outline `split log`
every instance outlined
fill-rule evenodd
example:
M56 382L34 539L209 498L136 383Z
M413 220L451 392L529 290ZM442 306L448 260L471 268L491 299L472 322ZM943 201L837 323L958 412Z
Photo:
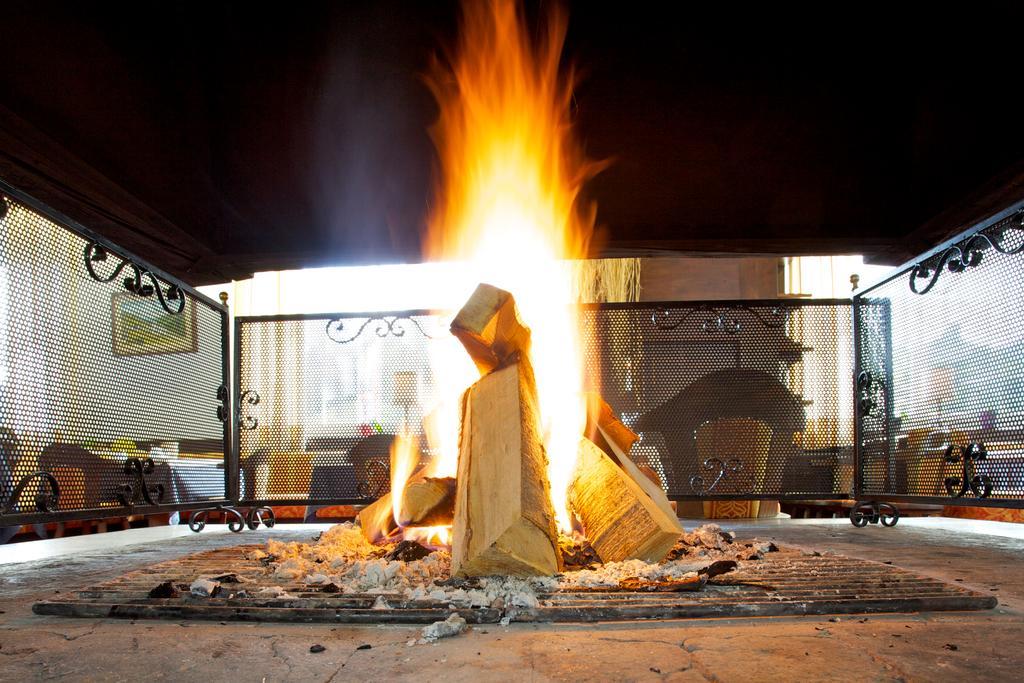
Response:
M396 522L393 492L386 493L361 511L356 518L365 538L372 543L378 543L391 536L400 527L412 527L450 525L453 521L455 492L456 487L454 478L425 477L425 468L410 477L398 506L398 518Z
M510 293L487 284L479 284L473 294L456 316L451 325L451 331L461 342L483 376L507 362L516 353L525 358L530 348L530 329L523 324L519 316L514 299Z
M585 430L585 437L603 450L610 457L618 463L616 452L629 453L634 443L639 440L639 436L619 419L600 395L595 392L586 392L587 408L587 420ZM644 465L637 468L660 490L663 483L660 475L651 467ZM669 505L673 511L677 510L675 501L669 501ZM610 446L610 442L615 444L615 450ZM630 463L635 465L630 457Z
M555 574L560 568L556 529L547 476L547 460L539 431L535 384L532 368L524 356L486 376L467 390L463 398L463 417L460 441L452 551L452 573L456 576L509 575L522 576Z
M601 433L616 455L615 461L588 439L582 439L577 467L568 492L569 506L583 525L588 540L604 562L638 559L650 562L660 562L675 544L683 530L663 491L642 473L627 455L616 446L613 438L608 433Z
M455 478L445 477L424 477L422 471L412 476L403 493L397 509L399 526L406 527L450 525L453 520L456 483Z
M379 543L396 531L398 526L394 519L392 495L388 492L381 496L375 501L361 510L356 516L356 520L365 538L372 543Z
M612 451L615 460L629 476L635 482L646 492L653 502L665 515L671 519L680 534L684 531L675 513L675 508L670 501L658 481L644 473L642 469L636 465L626 451L619 448L615 439L605 432L603 428L599 429Z
M609 447L609 441L614 442L619 451L628 453L635 442L639 439L638 435L618 419L611 408L600 395L594 392L586 392L587 417L585 431L585 437L604 451L612 458L616 460L615 452Z

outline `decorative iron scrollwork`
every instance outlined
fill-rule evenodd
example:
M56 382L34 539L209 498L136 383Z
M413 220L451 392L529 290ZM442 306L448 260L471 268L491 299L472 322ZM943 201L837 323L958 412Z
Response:
M216 399L222 404L217 407L217 419L221 422L227 422L229 415L228 403L229 395L228 388L224 385L220 385L217 390Z
M58 510L60 494L60 488L58 482L54 476L48 472L42 471L37 471L22 478L14 488L2 509L2 515L8 515L15 512L19 501L25 490L32 481L38 480L48 486L49 492L41 490L37 492L34 500L35 510L42 513L53 513Z
M700 325L701 330L708 333L716 333L737 334L743 330L742 324L737 318L728 316L728 312L745 312L751 314L767 329L778 329L783 327L788 319L789 313L788 308L776 306L764 311L757 308L745 305L716 306L708 305L701 305L688 308L674 319L668 309L656 309L651 316L652 323L659 329L668 331L678 328L688 319L698 313L710 314Z
M255 430L259 424L258 418L240 412L239 417L239 428L246 431ZM240 404L255 406L259 404L261 399L258 393L253 390L246 390L240 394L239 400Z
M861 416L870 416L871 412L875 406L874 398L872 398L871 391L874 383L872 373L865 371L859 373L857 380L858 398L858 408Z
M777 329L781 328L786 324L789 314L789 310L781 307L773 307L768 310L766 314L762 315L758 309L748 309L752 313L760 320L765 327L772 329Z
M232 506L220 505L213 508L207 508L194 511L191 515L189 519L188 525L191 531L198 533L204 529L206 525L208 517L211 512L220 512L224 514L229 530L235 533L241 532L245 528L247 523L245 518L242 513ZM274 526L271 522L267 526Z
M702 323L701 328L703 332L724 332L728 334L735 334L741 331L742 325L739 321L733 318L727 318L723 313L719 313L716 317L710 318Z
M965 239L959 244L951 246L940 254L920 263L915 264L910 272L909 287L913 293L921 295L928 293L936 284L944 269L954 273L962 273L981 264L983 260L984 249L992 249L1007 256L1024 252L1024 239L1015 247L1010 248L1003 246L1003 240L1008 228L998 228L987 231L981 231ZM1017 213L1018 224L1015 230L1024 230L1024 209ZM927 279L927 283L922 289L918 285L918 279Z
M890 503L875 501L857 501L851 508L849 515L851 523L856 527L860 528L865 527L868 523L875 524L880 523L884 526L889 527L895 526L899 521L900 515L898 508Z
M235 507L227 505L219 505L215 507L196 510L190 516L188 523L190 530L197 533L205 528L210 513L215 512L222 513L230 530L235 533L241 532L246 527L254 531L262 524L268 528L273 528L276 523L276 518L272 508L264 506L252 507L244 514Z
M268 528L273 528L276 523L276 517L272 508L264 506L257 506L249 509L245 516L245 520L246 524L250 530L255 530L259 527L261 523Z
M696 495L705 495L713 491L720 482L740 473L743 469L743 463L737 459L728 459L724 461L716 456L705 460L702 465L703 469L714 473L714 478L710 485L706 485L706 480L702 474L695 474L690 479L690 486Z
M134 481L127 482L119 487L116 494L118 499L124 506L132 507L142 500L151 505L157 505L161 503L165 494L165 487L162 483L150 484L146 481L146 475L152 474L155 468L155 464L152 458L144 458L130 457L125 462L124 473L134 477Z
M345 323L353 320L346 318L338 318L328 321L326 325L326 334L334 342L340 344L347 344L359 337L366 328L376 322L374 331L377 336L383 338L388 336L403 337L406 333L405 322L409 322L425 337L431 340L432 336L427 333L416 319L410 316L373 316L365 319L355 332L347 336L348 332L345 328Z
M989 476L975 474L975 462L987 459L987 451L982 443L972 443L964 446L949 445L945 453L945 462L953 464L958 463L962 464L962 477L951 476L945 479L944 484L949 497L958 498L963 497L969 489L979 500L990 496L993 488L993 482Z
M885 402L887 395L885 382L868 371L861 371L857 377L857 409L861 417L871 417L876 407Z
M167 282L165 291L163 282L153 273L142 268L132 261L111 253L97 242L89 242L84 249L84 259L87 272L96 282L107 283L112 282L127 270L128 274L123 279L123 285L126 290L141 297L148 297L156 295L163 309L170 314L180 314L185 308L185 293L175 284ZM96 269L96 264L106 261L112 256L120 261L108 275L101 275Z
M699 309L695 308L690 308L676 320L671 320L668 309L656 309L651 315L651 322L659 329L666 331L676 329Z

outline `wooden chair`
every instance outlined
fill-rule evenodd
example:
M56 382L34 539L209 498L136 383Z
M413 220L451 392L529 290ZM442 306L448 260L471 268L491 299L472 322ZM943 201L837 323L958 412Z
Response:
M725 462L735 460L741 462L742 469L731 476L731 480L724 480L715 488L718 493L744 492L760 490L763 486L772 439L772 429L764 422L747 418L724 418L703 423L696 431L697 450L702 461L715 458ZM688 501L681 506L680 513L684 516L695 516L711 519L734 518L746 518L778 515L778 505L777 501L743 500L712 500L708 501ZM717 476L714 471L706 473L705 478Z
M762 371L750 368L727 368L703 375L670 399L639 417L635 429L640 432L658 432L663 438L667 449L661 458L670 493L691 493L690 480L694 474L704 474L702 467L704 459L698 451L696 440L697 430L706 423L724 419L745 419L764 423L771 431L769 452L773 461L787 463L789 467L797 467L802 450L794 443L794 434L805 430L805 414L801 399L793 394L782 382ZM788 472L779 467L764 470L762 483L765 489L786 491L799 486L799 481L787 481Z

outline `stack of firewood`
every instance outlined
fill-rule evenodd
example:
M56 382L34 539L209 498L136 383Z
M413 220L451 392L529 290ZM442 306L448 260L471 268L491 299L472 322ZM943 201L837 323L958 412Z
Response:
M562 569L548 475L548 458L543 443L535 380L530 358L530 331L520 318L512 294L482 283L452 322L451 331L458 337L482 374L462 398L457 481L412 476L396 507L390 493L361 513L364 529L386 511L401 510L401 525L443 524L447 514L452 518L452 573L463 576L498 575L551 575ZM638 437L614 415L609 406L597 395L587 396L587 428L580 441L576 467L566 499L594 550L604 562L634 559L656 562L663 560L684 530L660 486L642 473L628 453Z

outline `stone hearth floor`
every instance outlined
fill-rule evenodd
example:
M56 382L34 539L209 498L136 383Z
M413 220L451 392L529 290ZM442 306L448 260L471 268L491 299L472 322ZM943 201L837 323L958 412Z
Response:
M1024 656L1024 525L928 518L902 520L897 527L855 529L846 520L789 520L722 525L742 538L755 536L805 548L882 561L998 596L1001 605L988 612L857 616L739 619L634 623L485 625L432 645L405 645L420 633L418 627L139 621L58 618L32 615L32 602L115 578L130 570L203 550L267 539L304 540L323 529L324 525L292 525L232 535L215 525L196 535L179 528L142 529L72 539L0 546L0 680L69 679L73 680L304 681L438 679L449 682L489 680L701 680L724 681L812 680L847 681L886 680L1017 680ZM313 644L323 645L324 652L310 653Z

